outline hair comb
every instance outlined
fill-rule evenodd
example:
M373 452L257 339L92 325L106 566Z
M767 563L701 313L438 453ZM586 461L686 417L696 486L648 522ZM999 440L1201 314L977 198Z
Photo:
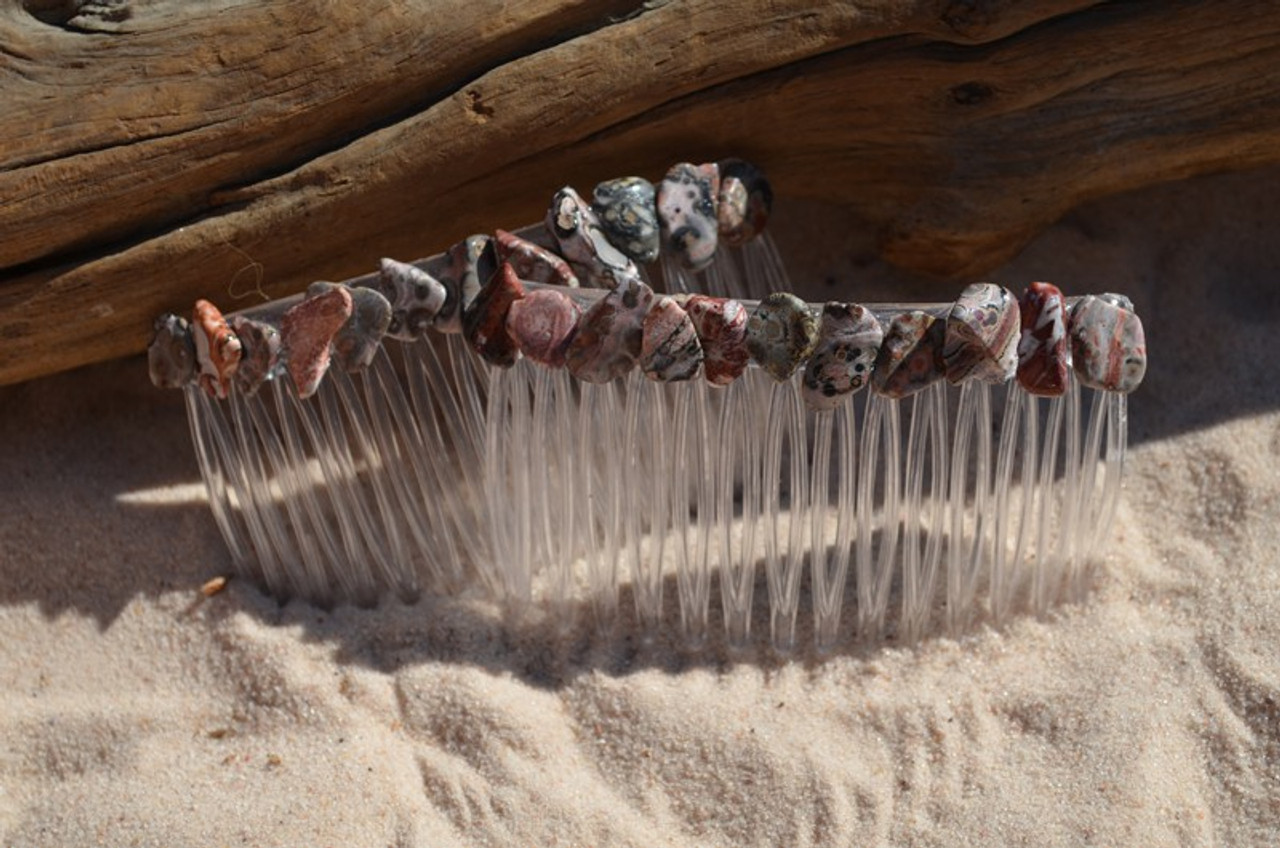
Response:
M619 588L629 582L641 632L656 635L674 593L683 640L697 648L711 633L715 584L728 644L749 644L758 573L764 572L772 643L781 652L795 648L805 573L816 647L827 652L849 637L917 639L937 626L959 633L983 610L998 623L1020 608L1041 614L1061 598L1079 598L1109 534L1118 505L1127 441L1126 399L1144 377L1146 351L1141 323L1127 298L1112 293L1068 298L1050 283L1032 282L1020 298L991 282L969 285L952 304L809 304L795 296L767 226L773 195L763 172L743 160L672 167L657 186L635 176L600 183L588 202L569 187L556 192L542 225L466 238L443 253L410 264L384 258L378 272L224 316L210 302L198 300L191 319L162 315L148 358L154 383L184 390L193 441L213 514L237 567L281 599L372 604L388 592L403 599L478 586L516 616L541 607L566 628L584 600L602 629L618 620ZM855 620L841 622L847 599Z

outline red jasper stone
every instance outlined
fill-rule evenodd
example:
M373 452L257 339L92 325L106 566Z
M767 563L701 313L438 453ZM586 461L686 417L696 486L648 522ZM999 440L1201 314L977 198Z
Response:
M1020 301L1021 335L1018 347L1017 381L1029 393L1040 396L1058 396L1065 393L1069 368L1065 300L1061 291L1054 285L1044 282L1033 282L1025 290Z
M512 304L507 316L507 330L524 356L544 366L557 368L565 366L567 349L575 334L582 310L569 296L555 289L537 289L526 292L525 297Z
M336 286L323 293L308 297L285 312L281 322L281 337L287 363L287 368L300 398L308 398L317 391L330 363L330 346L334 338L353 312L353 300L346 286Z
M685 309L697 333L704 356L703 365L705 379L713 385L722 386L731 383L739 377L748 365L750 355L746 342L749 313L743 304L735 300L696 295L686 300Z
M488 281L463 313L463 334L469 344L486 362L503 367L508 367L514 364L520 353L516 341L507 331L507 316L513 304L524 297L524 288L511 265L504 262Z

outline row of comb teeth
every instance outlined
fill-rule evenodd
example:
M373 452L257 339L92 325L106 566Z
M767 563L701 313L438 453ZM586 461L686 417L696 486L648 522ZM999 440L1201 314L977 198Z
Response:
M1022 367L1010 383L1017 335L1018 302L997 286L970 287L956 305L919 310L854 308L889 325L885 344L856 350L864 372L814 366L817 350L847 354L849 304L819 310L770 292L787 279L768 237L717 252L695 279L684 255L663 254L667 290L686 291L699 279L714 295L764 295L762 303L744 303L762 329L771 309L788 310L779 335L786 366L770 368L776 350L755 345L756 364L722 389L702 381L656 383L629 369L583 381L548 362L504 355L486 365L474 332L433 338L425 329L466 330L468 303L493 303L486 290L516 279L523 293L555 290L584 306L582 316L631 287L646 286L646 274L609 276L580 251L574 264L584 278L612 285L611 292L573 290L498 274L480 287L480 260L486 248L470 239L442 256L413 265L386 262L378 275L231 318L280 329L272 363L252 384L226 381L227 402L218 402L219 377L185 383L194 439L216 516L239 567L254 573L277 595L372 603L386 589L414 598L424 580L456 591L472 575L517 611L541 598L563 624L582 600L604 627L617 619L618 592L629 581L643 633L657 633L673 578L684 638L700 645L710 633L712 575L717 575L727 640L737 647L750 641L755 579L762 558L769 596L771 640L780 651L794 647L803 575L807 572L813 609L814 638L822 650L841 641L841 613L850 571L856 588L856 632L865 638L892 632L913 640L928 631L939 610L953 632L969 625L982 589L994 620L1023 605L1042 612L1058 597L1077 595L1114 515L1125 448L1125 394L1142 378L1140 326L1123 300L1085 297L1069 311L1057 290L1036 283L1022 301ZM404 345L360 344L370 334L353 318L373 289L383 292L392 331L406 338ZM289 319L291 311L347 301L343 322L328 317L323 332L302 332L318 321ZM1085 426L1079 381L1068 367L1067 316L1073 316L1077 371L1093 397ZM559 260L535 230L533 240L497 235L509 271L515 257L511 245L532 245ZM314 364L317 335L346 368L293 367L295 361ZM1006 383L1003 415L992 415L992 383ZM804 343L788 336L790 326L807 318L814 326ZM170 321L156 340L163 353L179 338ZM871 374L861 417L849 397ZM717 351L699 334L701 359L690 376ZM1127 327L1123 345L1096 334ZM450 296L463 307L436 323ZM289 355L291 338L302 338L305 356ZM553 203L549 221L566 207L563 190ZM490 327L509 327L511 303ZM545 281L571 286L560 268Z

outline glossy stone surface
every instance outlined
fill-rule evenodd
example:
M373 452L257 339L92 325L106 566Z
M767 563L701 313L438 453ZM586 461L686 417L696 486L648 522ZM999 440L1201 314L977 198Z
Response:
M912 311L899 314L893 318L885 332L872 374L872 386L877 393L890 398L901 398L909 396L944 378L946 369L943 357L946 321L921 311Z
M1124 393L1132 392L1140 385L1145 375L1147 360L1145 335L1141 320L1132 310L1118 304L1129 303L1128 299L1117 295L1084 296L1071 310L1068 325L1074 369L1082 385L1095 389Z
M196 355L195 344L189 322L180 316L170 313L157 317L154 323L154 337L148 349L149 376L154 386L161 388L179 388L193 381L196 373Z
M644 318L653 304L655 295L648 286L638 282L628 282L611 291L583 313L576 333L567 350L566 363L572 375L586 382L604 383L625 375L634 367L641 353Z
M759 303L749 318L746 342L752 358L776 381L785 381L811 356L818 339L819 321L805 302L789 293L774 292Z
M512 303L507 316L507 330L524 356L542 365L555 368L564 367L569 344L576 333L582 310L568 295L554 289L536 289L526 292L525 297Z
M713 163L698 165L682 163L672 166L659 185L656 202L661 231L662 249L678 259L683 266L692 271L698 271L710 264L714 257L718 242L717 200L720 189L719 167Z
M463 334L469 344L486 362L502 367L508 367L514 364L519 354L517 342L507 331L508 312L513 304L524 297L524 288L510 264L503 263L466 310L463 317Z
M339 331L352 314L353 302L349 289L344 286L335 286L330 290L308 297L285 312L281 322L281 333L287 369L300 398L307 398L315 393L328 369L330 361L330 346Z
M809 408L816 410L836 409L847 397L865 387L870 379L884 334L879 322L873 314L860 305L830 302L824 306L820 321L818 342L805 368L802 385L802 396Z
M1021 334L1017 349L1018 355L1017 380L1024 390L1038 396L1061 396L1066 390L1069 365L1067 340L1065 298L1057 287L1047 282L1032 282L1024 292L1020 301Z
M391 306L392 312L386 335L403 340L412 340L420 337L433 326L448 298L448 292L444 284L432 275L414 265L383 257L380 266L380 274L374 285Z
M703 359L703 354L697 333L690 317L677 301L667 295L658 298L644 318L642 343L639 365L647 378L662 382L687 381L695 376Z
M341 329L335 338L332 346L335 359L344 370L351 372L367 368L372 362L380 347L390 325L392 314L390 303L376 290L364 287L349 288L353 303L352 316ZM316 288L316 283L309 290Z
M771 211L773 196L771 186L762 171L749 162L739 159L729 159L719 163L720 184L717 209L718 232L720 240L731 246L738 246L760 234L765 228Z
M747 367L750 355L746 342L749 313L743 304L736 300L694 295L685 302L685 309L696 329L703 352L703 371L706 380L713 385L724 386L736 380Z
M534 282L571 287L579 287L579 281L569 265L562 257L543 247L504 230L495 230L494 242L498 261L510 264L519 279L525 282Z
M548 211L546 222L547 228L557 239L564 257L580 271L593 286L608 288L616 288L625 282L640 281L639 272L632 260L609 241L594 211L572 188L566 187L557 192Z
M282 343L279 331L270 324L239 315L234 315L227 321L242 343L242 355L234 376L235 385L243 393L250 396L256 393L267 380L271 378L281 361Z
M195 349L199 385L211 396L221 399L227 396L231 383L231 378L239 364L242 352L241 342L231 329L220 311L209 301L201 299L195 302L191 326Z
M437 272L437 276L450 294L435 321L434 326L440 333L462 332L462 318L483 287L498 269L497 257L492 238L486 235L472 235L452 246L447 253L447 265Z
M601 182L594 189L592 206L601 227L611 244L635 262L647 264L657 259L659 252L659 226L655 203L656 193L653 184L641 177L625 177Z
M1017 301L1008 290L990 283L975 283L965 288L953 306L946 320L946 339L943 353L947 379L954 384L972 378L991 383L1002 383L1014 378L1017 366L1017 349L1021 319Z

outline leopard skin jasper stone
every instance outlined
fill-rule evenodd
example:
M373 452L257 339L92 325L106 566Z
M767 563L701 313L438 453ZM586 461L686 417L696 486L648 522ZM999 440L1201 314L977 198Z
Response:
M488 363L502 367L508 367L514 364L519 355L518 342L507 332L507 321L509 310L514 303L524 297L524 288L510 264L503 263L464 312L463 321L463 334L469 345Z
M812 355L818 339L819 321L804 301L789 293L776 292L769 295L759 303L749 318L746 340L752 359L778 382L786 380Z
M231 386L231 378L239 364L242 353L242 344L230 327L220 311L211 302L202 299L195 302L191 324L198 369L197 379L202 389L212 397L220 399L226 398Z
M671 168L660 183L656 200L661 233L662 249L678 259L686 269L697 272L710 264L714 257L718 242L717 199L719 195L720 181L718 166L714 163L698 165L680 163Z
M571 287L579 287L579 281L567 262L563 258L543 247L507 231L499 229L495 231L494 241L499 261L510 264L519 279L525 282L533 282Z
M1017 347L1021 322L1017 299L1006 289L990 283L976 283L965 288L951 310L946 321L946 337L943 355L946 366L946 377L954 385L971 378L990 383L1002 383L1014 378L1017 366Z
M353 301L349 290L344 286L335 286L331 289L308 297L285 312L281 322L281 335L287 369L300 398L308 398L317 391L330 363L330 347L337 334L353 313Z
M271 378L281 361L282 343L279 331L272 325L243 316L234 315L227 321L242 343L241 361L234 375L235 385L244 395L253 396L267 380Z
M564 187L554 196L546 218L546 227L556 239L565 258L582 272L592 285L605 288L615 288L626 282L640 282L639 272L633 261L609 241L594 210L570 187Z
M696 330L688 314L672 297L661 296L644 318L642 343L639 364L646 377L652 380L663 382L687 381L695 376L703 359L703 353Z
M697 333L703 353L703 371L705 379L714 386L728 385L741 376L749 363L750 355L746 342L749 313L744 305L736 300L694 295L686 300L685 309Z
M569 296L555 289L537 289L526 292L525 297L512 304L507 316L507 330L524 356L544 366L556 368L565 366L568 347L576 332L583 311Z
M890 398L901 398L909 396L946 377L943 350L945 342L945 320L921 311L911 311L895 316L885 332L872 374L872 387L877 393Z
M1066 391L1069 366L1065 301L1061 291L1054 285L1044 282L1033 282L1025 290L1020 301L1021 335L1018 347L1017 380L1024 390L1038 396L1060 396Z
M1090 388L1121 393L1130 393L1140 385L1145 375L1147 360L1145 335L1141 320L1132 310L1122 305L1130 302L1119 295L1084 296L1071 311L1068 328L1075 372L1082 385Z
M448 300L449 294L445 285L432 274L414 265L383 257L380 264L380 273L373 286L391 305L391 315L386 334L393 338L409 341L422 337L433 326Z
M771 211L773 195L769 182L761 170L749 162L739 159L729 159L719 163L720 185L717 209L719 239L731 246L738 246L759 235L765 228Z
M623 376L635 367L642 351L644 319L656 296L646 284L631 280L610 291L583 313L576 334L570 344L566 356L566 365L573 376L586 382L605 383Z
M430 270L434 271L447 292L446 300L432 325L439 331L449 333L462 333L462 318L482 288L498 269L497 255L491 237L486 235L472 235L452 246L446 253L446 262L439 266L433 265Z
M148 349L149 377L156 388L179 388L191 382L196 376L196 349L189 322L180 316L169 313L159 316L154 323L154 337Z
M658 258L660 243L659 226L655 202L656 193L653 184L642 178L633 176L614 179L600 183L594 189L592 206L602 230L612 245L636 262L648 264Z
M802 396L809 408L820 411L834 409L848 397L865 387L870 379L884 334L879 322L871 312L856 304L829 302L824 307L820 323L818 343L805 368L802 386Z

